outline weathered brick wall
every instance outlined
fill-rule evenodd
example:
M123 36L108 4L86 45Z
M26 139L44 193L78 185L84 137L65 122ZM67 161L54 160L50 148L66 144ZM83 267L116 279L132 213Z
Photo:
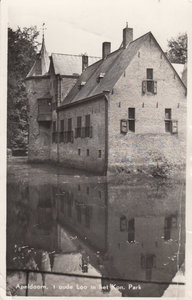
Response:
M37 99L43 97L47 97L49 90L49 78L36 78L26 80L27 93L28 97L29 115L29 139L28 154L28 158L30 161L39 160L43 161L49 159L50 151L50 127L44 123L39 124L37 120L38 114L38 106Z
M184 163L185 159L186 133L186 101L185 90L181 83L169 64L156 45L153 40L148 40L142 46L139 51L133 59L123 75L118 81L113 89L113 93L110 97L109 106L109 165L125 164L130 165L139 164L139 165L151 163L158 161L165 161L176 164ZM153 68L153 79L157 81L157 95L142 95L142 81L146 79L146 68ZM120 133L120 119L128 119L128 107L135 108L135 132L129 132L125 135ZM178 134L173 134L165 132L165 108L172 108L172 119L178 120Z
M71 107L59 112L58 124L60 124L60 120L65 119L64 131L68 130L67 126L68 126L67 122L69 118L72 118L72 128L74 135L74 139L73 143L64 143L62 142L57 144L52 142L51 151L51 159L56 160L60 162L68 165L74 167L85 169L92 171L103 172L105 167L105 105L105 100L101 98L97 100L89 102L83 103L83 104ZM92 129L92 138L88 137L82 138L75 138L75 129L77 126L77 116L82 116L82 127L85 127L85 115L87 115L90 114L91 123ZM101 158L99 158L99 150L101 150ZM81 155L78 154L78 149L80 149ZM89 156L87 156L87 148L89 151ZM53 116L53 119L56 120L56 116ZM59 126L57 130L60 130ZM58 154L57 151L57 146L58 148Z

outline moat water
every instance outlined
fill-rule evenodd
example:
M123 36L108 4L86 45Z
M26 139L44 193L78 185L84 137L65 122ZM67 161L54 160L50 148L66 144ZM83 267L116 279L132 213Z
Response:
M8 164L7 195L7 295L24 296L101 296L121 297L162 297L169 286L177 287L172 280L184 262L185 250L185 179L167 179L155 178L142 174L127 177L124 181L117 179L108 180L104 177L100 177L82 172L45 165L29 165L23 158L12 159Z

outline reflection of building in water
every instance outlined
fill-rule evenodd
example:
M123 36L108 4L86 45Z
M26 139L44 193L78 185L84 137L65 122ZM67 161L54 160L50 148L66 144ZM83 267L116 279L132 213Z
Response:
M111 293L115 286L120 286L119 290L123 296L161 296L168 285L153 284L149 282L170 282L177 271L177 265L183 264L184 254L184 224L183 205L180 211L180 202L183 195L180 185L168 185L163 184L157 188L155 180L151 186L138 185L114 186L110 184L94 182L94 179L81 180L77 179L73 183L62 183L59 178L54 184L30 185L28 195L28 201L32 205L28 224L26 228L25 243L46 251L43 255L48 258L40 270L78 274L102 276L100 283L103 294ZM49 282L47 275L43 279L44 284ZM179 223L183 232L179 234ZM179 256L178 254L179 244L181 245ZM132 286L139 286L135 291ZM134 280L141 283L133 284ZM66 290L64 295L68 295Z

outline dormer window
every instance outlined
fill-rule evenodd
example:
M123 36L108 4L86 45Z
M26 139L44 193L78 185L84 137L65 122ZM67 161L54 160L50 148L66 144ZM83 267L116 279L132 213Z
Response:
M85 87L86 82L84 81L82 81L79 86L79 91L84 85Z
M100 73L98 77L97 78L97 79L98 84L103 77L104 79L105 74L106 73Z

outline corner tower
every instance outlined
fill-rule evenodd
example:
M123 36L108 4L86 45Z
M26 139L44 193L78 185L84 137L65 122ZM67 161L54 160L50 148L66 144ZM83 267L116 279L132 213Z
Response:
M50 85L49 72L48 74L50 61L45 45L44 34L43 36L41 49L37 56L33 66L32 67L26 78L26 86L28 102L28 110L29 130L29 134L28 157L29 161L42 161L49 160L50 148L50 143L51 135L50 131L51 125L51 96L49 91Z

